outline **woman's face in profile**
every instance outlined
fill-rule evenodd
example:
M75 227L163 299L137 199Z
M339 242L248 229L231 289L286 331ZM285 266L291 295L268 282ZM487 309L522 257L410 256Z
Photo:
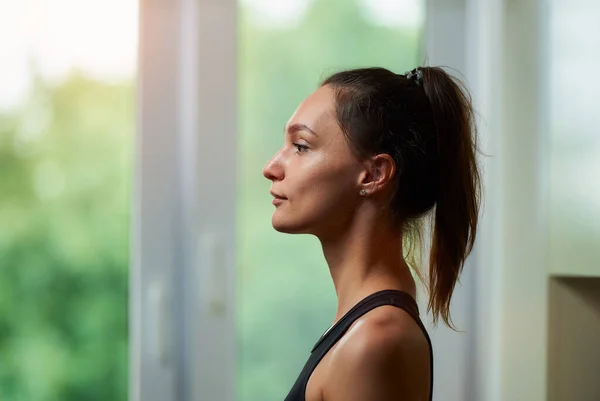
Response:
M301 103L286 125L283 147L273 156L263 169L263 175L272 182L271 189L274 199L275 210L272 216L272 224L277 231L289 233L308 233L320 236L334 235L345 228L349 222L360 199L359 187L364 171L363 165L352 155L341 130L335 118L335 102L333 90L327 86L322 86Z

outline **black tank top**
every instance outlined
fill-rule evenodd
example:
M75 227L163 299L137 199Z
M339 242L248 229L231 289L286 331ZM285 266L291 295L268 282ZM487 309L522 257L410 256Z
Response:
M430 391L429 400L432 400L433 388L433 351L431 342L428 334L424 326L419 317L418 307L413 297L406 293L398 290L383 290L370 295L362 300L357 304L340 319L327 331L322 335L313 348L309 358L299 376L284 401L305 401L305 394L308 381L312 373L320 361L345 333L356 320L369 311L380 306L389 305L395 306L402 309L410 314L423 331L429 345L430 355Z

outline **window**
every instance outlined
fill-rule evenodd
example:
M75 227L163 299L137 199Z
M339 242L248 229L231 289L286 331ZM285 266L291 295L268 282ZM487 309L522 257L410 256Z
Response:
M550 27L550 70L549 74L550 102L550 154L549 158L550 172L549 180L550 202L550 260L553 273L580 275L592 274L597 268L600 252L598 245L600 241L600 161L600 115L597 109L600 82L592 72L600 70L600 28L596 22L600 13L600 4L592 0L582 0L566 4L559 1L551 1Z

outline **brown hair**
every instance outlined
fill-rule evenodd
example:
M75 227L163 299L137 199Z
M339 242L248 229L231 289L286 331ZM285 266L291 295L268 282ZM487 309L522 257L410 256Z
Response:
M383 68L361 68L334 73L321 84L334 88L336 100L336 117L350 147L357 158L362 159L381 153L388 153L396 164L395 187L389 204L394 221L413 237L421 238L419 223L422 217L434 210L432 241L429 260L429 297L428 308L433 314L434 323L441 317L445 323L452 327L449 308L452 295L466 259L473 247L476 234L481 190L480 175L476 159L476 132L471 99L464 85L439 67L420 67L407 74L400 75Z

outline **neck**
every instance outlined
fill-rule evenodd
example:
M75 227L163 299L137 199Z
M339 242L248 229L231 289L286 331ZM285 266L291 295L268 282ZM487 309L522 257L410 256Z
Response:
M386 289L395 289L404 291L415 297L416 293L415 283L409 268L403 257L402 242L402 236L389 228L385 221L378 221L372 220L353 224L340 235L326 239L320 238L325 258L329 267L338 299L338 305L335 320L336 322L356 304L362 299L375 292Z

